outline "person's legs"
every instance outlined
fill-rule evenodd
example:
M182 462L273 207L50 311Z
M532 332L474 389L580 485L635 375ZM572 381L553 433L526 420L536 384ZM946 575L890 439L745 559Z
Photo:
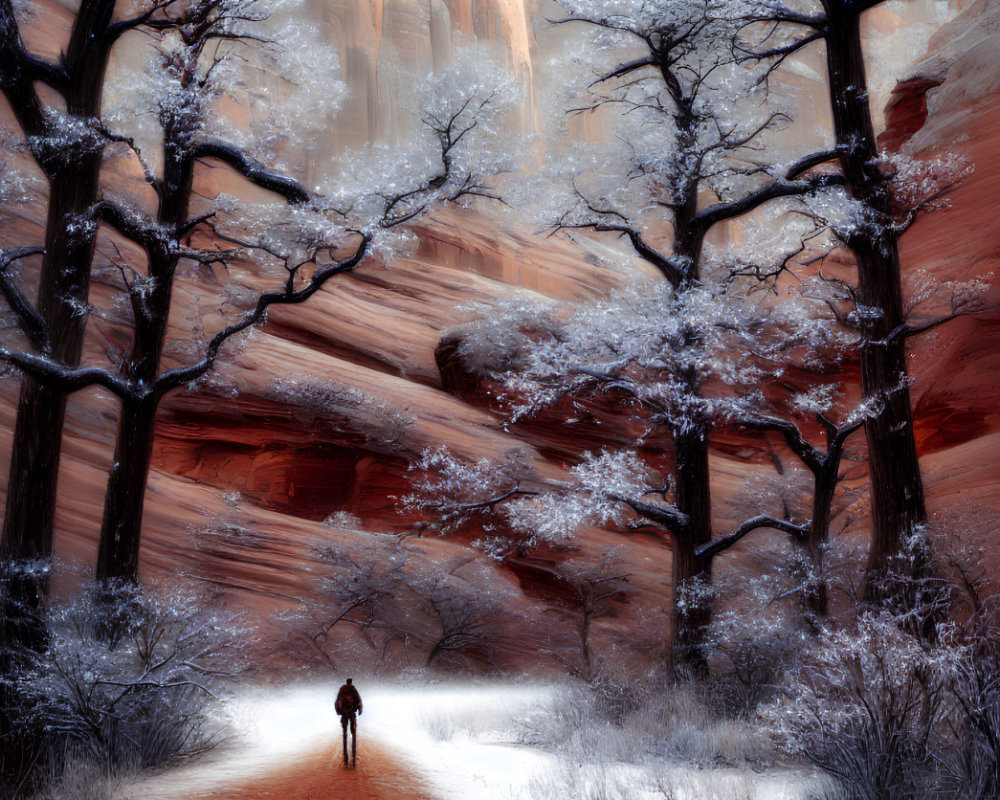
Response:
M348 733L349 715L341 715L341 721L343 733L343 753L344 765L348 766L348 744L347 739ZM352 738L353 736L353 729L352 731Z
M356 766L357 736L357 724L356 717L353 713L350 717L350 724L352 744L352 766Z

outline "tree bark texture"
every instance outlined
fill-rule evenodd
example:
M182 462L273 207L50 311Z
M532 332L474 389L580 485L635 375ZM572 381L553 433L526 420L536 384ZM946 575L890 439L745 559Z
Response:
M828 591L823 562L829 539L830 519L837 485L841 454L839 449L834 453L830 453L814 473L813 494L810 523L805 539L800 541L805 552L811 573L806 583L802 606L805 619L811 628L818 631L829 610Z
M80 361L86 322L85 308L88 297L96 227L83 222L98 197L102 150L97 146L70 153L35 154L50 186L45 241L36 307L45 324L48 342L46 356L68 367L76 367ZM14 431L0 555L8 559L28 561L48 560L52 555L56 495L67 394L59 390L43 387L35 379L24 376ZM111 21L115 0L83 0L62 63L67 81L60 91L66 101L66 113L80 119L96 118L100 110L104 78L112 42L103 35ZM4 90L27 137L51 135L34 90L20 82L5 82ZM11 583L4 601L4 613L25 613L37 608L47 589L47 570L41 569L27 572L34 577ZM4 625L3 635L14 634L13 642L31 646L42 631L22 632L27 638Z
M98 555L96 577L99 582L118 581L132 582L137 578L142 514L155 430L156 403L148 399L142 401L124 400L119 420L114 459L109 475Z
M114 462L107 482L96 577L99 582L110 580L134 581L138 579L138 564L144 503L155 433L155 417L160 395L151 391L144 394L144 387L152 387L158 376L169 318L174 275L179 259L171 251L147 250L151 288L133 301L134 332L131 348L123 366L123 375L136 392L136 398L124 400L116 438ZM165 228L175 230L187 221L193 178L193 161L169 140L165 143L164 176L157 221Z
M857 11L830 2L826 41L832 111L837 145L843 148L841 163L850 193L869 208L875 223L858 226L845 242L856 256L862 342L860 361L863 397L876 403L876 413L864 424L868 443L872 506L872 537L868 568L868 600L879 601L880 582L907 539L926 521L924 493L914 438L904 336L890 335L904 323L897 231L891 226L893 215L891 185L877 163L878 153L872 125Z
M711 619L711 605L703 593L709 590L711 581L711 559L697 557L696 550L712 540L711 517L711 499L709 477L709 442L706 429L698 427L675 432L676 466L675 470L676 486L675 496L677 508L690 519L685 532L673 536L672 580L674 594L672 660L675 669L689 670L698 675L707 675L708 667L704 644L706 631Z

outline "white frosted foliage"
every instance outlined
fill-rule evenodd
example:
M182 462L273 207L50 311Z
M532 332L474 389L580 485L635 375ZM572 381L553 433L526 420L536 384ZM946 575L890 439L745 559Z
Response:
M279 167L278 154L302 147L314 135L325 129L346 95L337 54L314 23L306 22L295 14L301 3L264 0L213 0L201 3L190 24L163 33L151 51L145 71L120 70L107 88L106 124L137 140L144 152L158 149L161 128L180 146L191 146L200 139L216 137L245 149L263 162Z
M432 529L445 533L457 530L471 523L478 523L484 535L475 544L499 559L513 547L524 550L546 543L563 543L585 525L621 524L625 518L626 500L643 500L650 494L653 481L650 471L633 452L625 450L585 454L581 462L570 470L569 479L562 483L541 483L535 479L525 453L512 452L502 461L485 458L477 461L464 460L442 447L428 448L410 469L418 474L413 492L402 499L402 511L427 515Z
M746 391L767 378L782 374L780 355L790 340L815 338L814 322L799 319L794 330L777 337L767 329L772 312L736 292L727 293L724 288L696 287L678 293L663 282L636 283L602 301L555 310L545 303L503 302L496 307L496 316L485 318L471 326L459 350L469 368L487 369L503 382L517 417L532 414L564 397L611 390L630 395L642 412L678 431L741 415L745 411ZM709 380L730 388L714 396L702 390Z

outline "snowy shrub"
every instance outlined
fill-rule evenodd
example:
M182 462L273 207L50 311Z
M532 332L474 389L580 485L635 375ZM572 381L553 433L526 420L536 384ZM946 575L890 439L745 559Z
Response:
M548 704L526 718L520 738L527 743L562 754L576 764L619 762L634 764L657 762L701 767L720 766L736 767L768 762L773 754L765 736L754 726L745 721L724 718L714 713L702 686L685 684L665 685L663 675L634 676L617 675L617 680L607 677L587 685L581 683L563 690Z
M1000 794L1000 642L995 633L991 636L980 635L973 637L966 657L957 664L950 682L951 693L956 703L957 720L953 727L958 731L956 749L942 758L943 784L955 796L980 800L996 797Z
M954 709L949 687L968 654L962 646L945 642L929 644L910 635L888 614L860 616L856 629L825 633L806 656L801 667L789 676L780 697L762 712L782 750L805 759L838 781L841 789L840 797L882 799L929 797L939 782L937 773L939 756L952 747L950 722Z
M204 751L218 740L219 730L210 717L222 678L237 669L248 632L238 627L234 616L206 609L194 592L177 590L159 593L128 586L113 590L88 588L76 600L53 605L48 614L48 645L41 653L25 655L21 667L5 678L7 696L17 699L12 712L16 724L43 735L49 762L56 771L65 758L93 762L110 773L150 767Z
M757 617L759 625L734 624L733 615L725 614L713 621L710 637L714 666L717 670L709 687L711 704L722 713L732 718L752 718L761 704L771 699L776 691L782 673L793 664L803 644L804 631L784 621Z

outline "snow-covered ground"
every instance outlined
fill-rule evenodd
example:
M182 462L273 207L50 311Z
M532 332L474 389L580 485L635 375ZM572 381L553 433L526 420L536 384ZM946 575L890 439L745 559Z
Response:
M443 800L510 800L529 796L529 787L532 780L551 771L557 759L553 755L519 744L517 740L518 723L539 706L550 700L555 690L552 686L523 687L486 683L418 687L388 686L373 687L365 696L367 729L392 751L406 758Z
M365 694L366 729L393 752L406 758L443 800L663 800L797 800L806 796L813 782L801 772L790 770L762 773L733 769L702 769L652 762L634 765L600 759L584 763L524 744L525 722L543 711L562 689L552 683L527 686L495 682L427 686L423 687L375 686Z
M742 770L698 769L652 762L635 765L596 759L583 763L524 744L524 720L544 708L560 689L547 683L529 686L497 681L472 683L417 685L357 682L364 701L364 712L358 721L359 763L365 758L365 742L373 742L421 775L429 789L441 800L657 800L793 800L803 797L810 781L797 771L775 771L759 774ZM264 775L322 747L339 747L340 727L332 706L338 683L309 683L278 689L268 687L246 691L230 704L229 712L236 727L245 732L239 739L200 762L170 773L171 798L236 783L256 775Z

